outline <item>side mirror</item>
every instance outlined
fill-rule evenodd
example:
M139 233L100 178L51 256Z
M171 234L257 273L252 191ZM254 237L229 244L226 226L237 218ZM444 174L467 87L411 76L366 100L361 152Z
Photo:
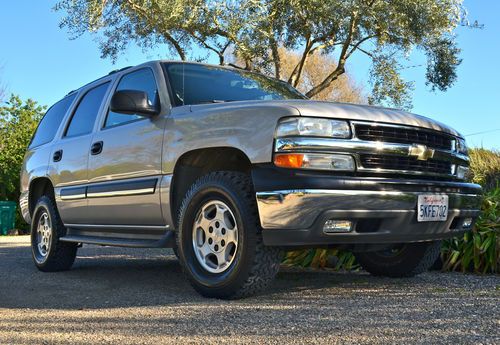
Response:
M150 104L147 93L142 91L134 90L119 90L121 91L116 91L112 97L110 107L111 111L118 113L127 114L135 114L147 116L156 116L159 112L158 108Z

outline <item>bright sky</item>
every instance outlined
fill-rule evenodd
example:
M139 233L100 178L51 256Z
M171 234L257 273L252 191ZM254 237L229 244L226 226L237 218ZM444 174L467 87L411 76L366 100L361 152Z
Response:
M0 82L7 87L8 93L18 94L23 98L32 98L45 105L50 105L70 91L115 69L136 64L153 59L166 58L166 50L159 49L145 53L132 44L113 66L112 61L101 59L97 43L88 35L71 41L66 31L59 29L58 25L61 14L51 10L56 1L15 0L2 2L0 6ZM497 17L500 12L500 1L495 0L479 1L466 0L465 4L468 9L471 21L476 20L485 25L484 30L458 29L458 42L463 51L461 55L463 62L458 71L458 81L451 89L444 93L440 92L433 93L425 84L425 66L406 69L404 75L409 80L414 80L416 88L414 94L412 111L432 118L450 125L466 135L469 145L500 149L500 69L498 61L500 54L500 22ZM366 83L368 79L368 72L365 61L361 58L356 58L348 64L348 69L360 83ZM422 54L413 54L412 61L407 65L417 65L423 63ZM215 58L208 62L216 63Z

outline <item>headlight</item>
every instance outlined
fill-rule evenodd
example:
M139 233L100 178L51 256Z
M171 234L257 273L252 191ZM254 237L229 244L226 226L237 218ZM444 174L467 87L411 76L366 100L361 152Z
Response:
M463 154L467 154L468 152L468 151L465 139L457 138L456 143L456 151Z
M321 118L307 117L295 117L293 118L288 118L281 121L278 125L276 132L276 137L295 136L307 136L322 137L345 138L349 138L351 135L350 127L347 121L335 120Z

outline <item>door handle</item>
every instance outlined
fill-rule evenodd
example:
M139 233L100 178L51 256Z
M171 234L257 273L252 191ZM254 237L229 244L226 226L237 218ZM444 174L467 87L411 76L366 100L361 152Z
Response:
M63 154L63 150L57 150L59 151L55 151L53 155L53 160L54 162L58 162L61 161Z
M97 155L101 153L103 148L103 143L102 141L98 141L98 142L93 143L91 147L91 155Z

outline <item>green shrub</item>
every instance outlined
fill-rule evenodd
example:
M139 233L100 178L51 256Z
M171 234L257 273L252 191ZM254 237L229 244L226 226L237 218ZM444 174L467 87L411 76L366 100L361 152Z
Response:
M500 152L496 150L489 150L481 148L471 149L469 153L470 157L470 168L469 181L480 184L487 191L498 187L497 183L500 181Z
M8 200L17 202L19 198L19 193L20 173L26 149L42 115L46 109L31 99L24 101L17 96L12 95L8 101L0 105L0 200ZM16 229L26 229L27 225L22 218L19 212L16 212Z
M464 272L468 271L478 273L500 273L500 185L494 189L487 191L483 198L482 209L482 213L477 221L473 230L464 234L464 236L447 240L443 242L442 254L443 266L443 270L459 270Z

